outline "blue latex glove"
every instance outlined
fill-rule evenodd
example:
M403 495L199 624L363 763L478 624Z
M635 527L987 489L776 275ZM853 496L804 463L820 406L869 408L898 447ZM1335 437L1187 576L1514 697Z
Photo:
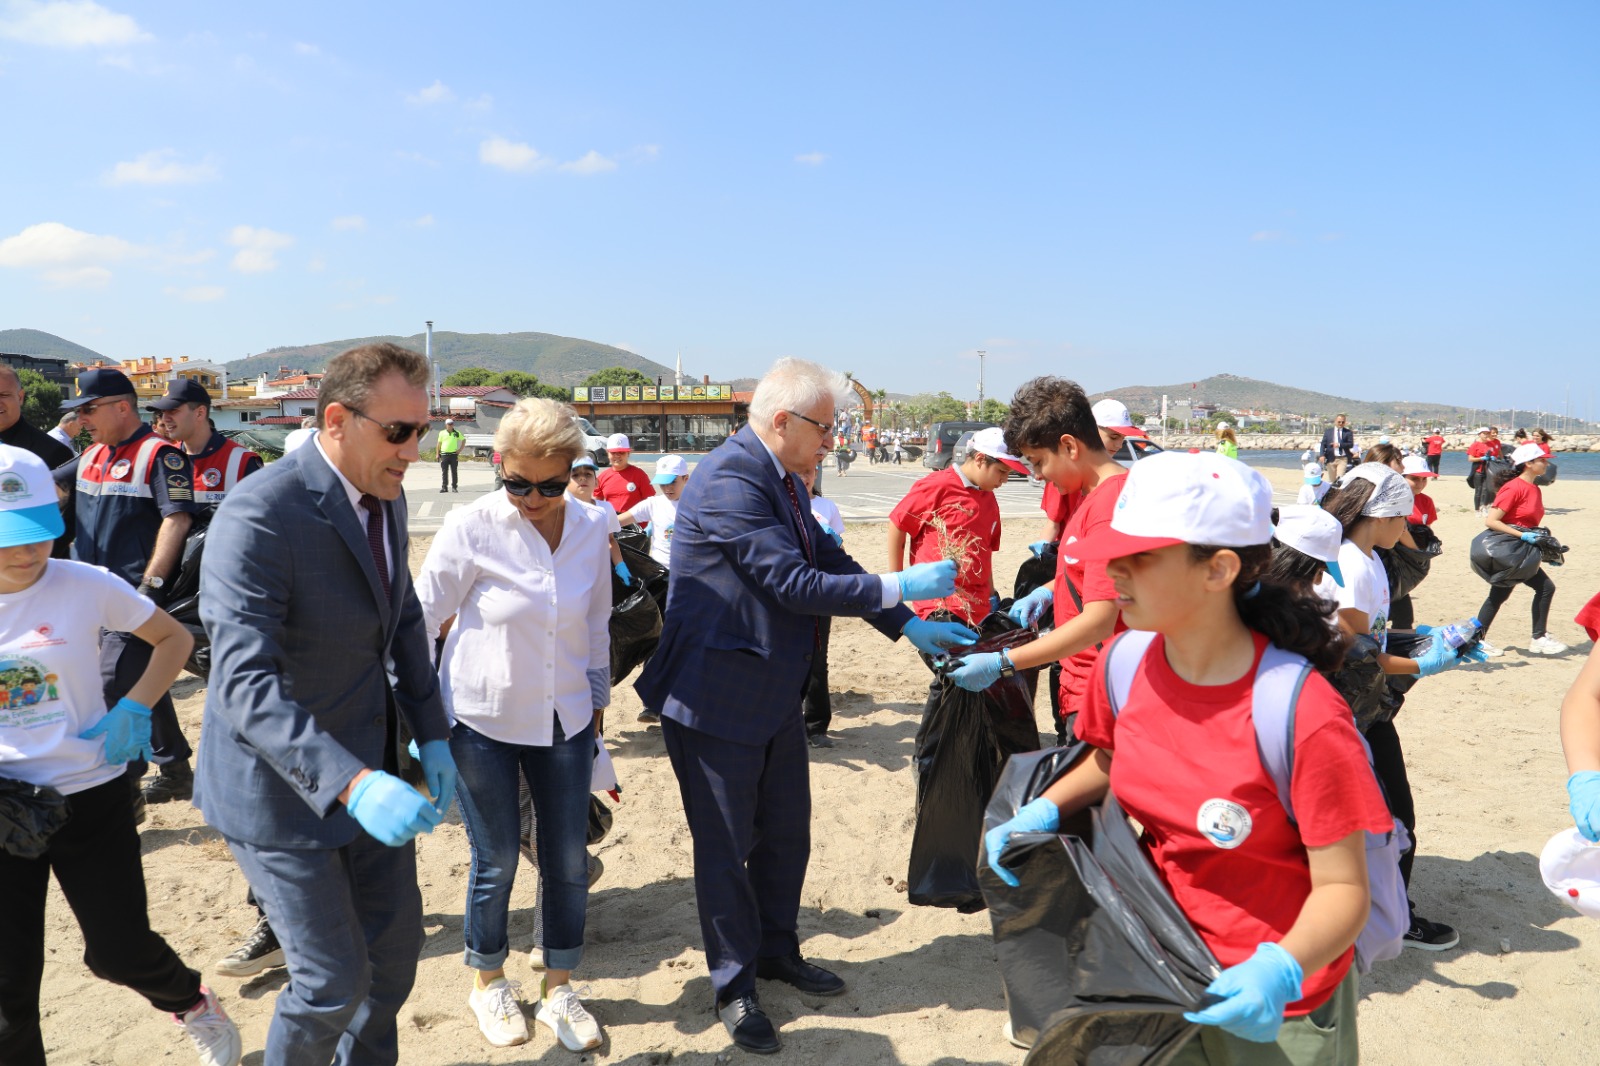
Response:
M1424 636L1429 635L1435 631L1435 627L1423 624L1418 624L1413 627L1414 632L1420 636Z
M1028 545L1028 549L1035 558L1042 558L1052 542L1046 541L1032 542Z
M619 561L613 566L613 571L620 580L625 584L631 585L633 582L633 577L625 561Z
M1054 802L1044 797L1039 797L1022 807L1012 819L989 831L984 838L988 865L1004 883L1012 887L1018 887L1019 882L1015 875L1000 864L1000 857L1010 836L1015 833L1052 832L1059 828L1060 812Z
M1002 660L1000 652L971 654L960 658L959 665L948 671L945 676L959 687L968 691L980 692L985 690L1000 679Z
M347 806L352 817L374 838L387 846L401 846L421 832L431 832L441 819L441 814L420 792L399 778L382 771L372 771L365 775L352 790Z
M1277 1038L1286 1006L1301 997L1302 968L1296 959L1276 943L1262 943L1250 958L1225 970L1206 989L1206 993L1222 997L1222 1001L1197 1012L1185 1012L1184 1018L1193 1023L1216 1026L1242 1039L1258 1043L1271 1043Z
M1540 538L1540 534L1530 531L1525 531L1520 534L1519 539L1524 542L1531 543L1536 543Z
M1041 586L1022 599L1015 602L1007 613L1013 622L1022 627L1027 627L1036 623L1053 605L1053 590L1047 586Z
M114 764L128 762L138 759L149 760L154 756L151 746L151 709L124 696L117 702L98 723L79 734L79 739L92 739L105 736L104 750L107 763Z
M447 740L436 740L421 744L418 757L424 773L424 779L429 791L435 798L434 806L441 816L446 815L456 795L458 776L457 768Z
M1600 842L1600 807L1600 771L1578 771L1569 777L1567 785L1570 801L1570 811L1576 826L1583 837L1592 842Z
M969 645L977 641L977 634L965 626L958 623L942 622L933 622L913 617L903 627L902 632L917 650L934 657L949 648Z
M1428 650L1418 659L1419 675L1423 677L1432 676L1450 668L1468 663L1479 663L1487 661L1487 655L1479 644L1458 653L1442 640L1435 640Z
M954 595L957 572L956 562L949 560L941 561L915 564L897 574L903 601L907 602L937 599Z

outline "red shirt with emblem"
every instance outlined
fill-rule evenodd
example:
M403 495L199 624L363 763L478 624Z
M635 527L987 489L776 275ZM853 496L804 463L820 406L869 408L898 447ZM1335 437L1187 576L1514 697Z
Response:
M1058 554L1058 563L1053 593L1054 621L1057 629L1082 613L1069 590L1069 579L1085 604L1116 599L1116 593L1103 560L1087 565L1071 556L1070 545L1109 524L1127 475L1123 472L1102 481L1076 505L1063 533ZM1063 659L1059 690L1062 715L1078 710L1090 676L1099 661L1100 649L1092 645L1076 654ZM1118 615L1115 633L1127 629Z
M1498 490L1492 505L1503 512L1503 521L1507 524L1533 528L1541 525L1544 515L1541 490L1535 485L1521 477L1514 477Z
M890 513L890 522L910 538L910 564L942 560L940 537L931 523L936 516L945 522L946 536L968 544L968 558L958 573L956 595L944 599L912 602L912 609L924 619L943 606L969 624L976 625L989 614L992 585L992 553L1000 548L1001 520L994 493L967 485L958 468L950 467L919 479Z
M1203 687L1182 680L1167 663L1163 637L1157 637L1138 668L1125 707L1112 716L1102 670L1096 670L1075 729L1083 740L1112 754L1111 789L1125 810L1145 828L1142 841L1180 908L1225 968L1245 961L1262 942L1279 942L1294 924L1311 889L1307 848L1330 845L1358 831L1389 832L1394 825L1346 703L1318 672L1309 674L1296 705L1292 797L1298 825L1289 821L1270 774L1261 766L1251 711L1253 678L1267 638L1255 633L1256 662L1237 682ZM1305 1015L1325 1003L1349 969L1354 946L1324 968L1305 974L1302 999L1287 1006L1286 1015Z
M612 467L601 472L597 480L596 497L609 503L619 515L631 510L636 504L656 494L649 473L636 465L631 465L621 472Z
M1431 526L1437 519L1437 508L1435 502L1427 494L1418 492L1414 494L1414 509L1408 520L1412 524Z

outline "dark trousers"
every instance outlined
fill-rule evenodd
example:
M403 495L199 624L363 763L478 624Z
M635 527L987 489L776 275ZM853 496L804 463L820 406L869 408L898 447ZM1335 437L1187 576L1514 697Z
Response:
M805 731L808 736L824 735L830 727L832 714L828 672L828 649L831 626L831 617L818 617L819 640L818 651L814 656L804 698L804 716Z
M1442 458L1442 455L1427 455L1426 459L1428 467L1435 475L1439 475Z
M1536 639L1546 635L1549 613L1556 588L1555 584L1541 568L1531 577L1519 583L1533 590L1534 596L1532 604L1532 636ZM1480 636L1485 638L1500 608L1507 600L1515 588L1515 584L1501 586L1491 585L1487 598L1477 614L1483 626Z
M133 819L131 792L121 778L69 796L70 819L51 839L46 854L36 859L22 859L0 850L0 1062L10 1066L42 1066L46 1061L39 1024L40 988L45 963L45 918L48 881L52 871L77 920L85 943L84 964L99 978L131 988L162 1012L183 1013L200 999L200 974L186 967L163 938L150 929L139 839ZM60 1023L83 1025L85 1018Z
M725 740L662 718L663 739L677 779L693 843L697 908L717 1005L754 991L757 958L786 956L798 951L797 921L802 888L810 852L809 763L800 714L789 713L777 733L763 745L747 745Z
M1392 602L1389 618L1394 629L1412 629L1414 624L1414 606L1409 593Z
M1492 504L1496 493L1494 488L1490 483L1492 479L1485 469L1486 464L1480 463L1473 463L1471 469L1478 472L1474 489L1474 510L1480 510Z
M101 666L104 698L109 708L125 696L140 679L150 660L152 649L146 642L129 633L102 631ZM162 765L172 762L186 762L191 758L192 750L181 730L170 694L165 692L152 708L152 738L153 762ZM146 766L141 760L130 764L130 776L142 776Z
M1415 807L1400 740L1393 719L1373 723L1364 735L1372 753L1374 772L1383 788L1391 812L1406 828L1411 837L1411 847L1401 856L1400 867L1403 879L1408 888L1417 847Z
M441 471L441 491L458 487L458 469L459 453L455 452L440 453L439 460Z

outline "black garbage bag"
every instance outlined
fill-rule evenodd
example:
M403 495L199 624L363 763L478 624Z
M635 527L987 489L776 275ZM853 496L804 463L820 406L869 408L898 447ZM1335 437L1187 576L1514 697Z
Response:
M1538 539L1532 543L1538 549L1542 565L1557 566L1564 566L1566 554L1570 549L1559 541L1547 527L1527 527L1512 525L1514 529L1539 534Z
M70 814L67 798L56 789L0 776L0 849L21 859L35 859L44 854L48 847L50 837L68 821Z
M1539 570L1542 560L1541 550L1537 545L1498 531L1485 529L1476 536L1471 543L1469 559L1472 570L1481 578L1492 585L1501 586L1513 585L1532 577Z
M587 825L586 842L588 846L594 846L602 842L609 833L613 825L614 817L612 810L598 795L591 794Z
M985 806L1010 755L1039 749L1039 735L1033 707L1038 669L1022 671L980 693L969 692L940 677L915 739L914 763L917 773L917 810L907 874L908 900L913 905L945 907L972 914L985 906L975 871L975 858L980 850ZM1035 630L1018 628L1005 614L995 612L979 626L980 640L969 651L995 652L1037 640Z
M668 588L668 569L649 555L649 535L635 527L625 527L617 536L617 542L623 558L634 578L642 582L654 600L659 611L664 614Z
M980 878L990 911L1012 1032L1019 1041L1034 1045L1025 1063L1053 1066L1158 1066L1174 1056L1199 1028L1181 1016L1204 1005L1205 989L1222 969L1174 901L1112 795L1099 806L1072 817L1058 833L1013 836L1001 860L1021 882L1015 889L1003 884L980 858ZM1077 741L1068 747L1015 756L1009 763L985 814L986 831L1008 820L1091 749Z
M1553 484L1557 480L1558 474L1558 462L1551 457L1547 462L1547 464L1545 472L1535 477L1534 484L1538 486L1547 486Z
M184 626L195 642L184 668L204 680L209 678L210 642L199 617L200 573L208 527L208 522L192 529L186 539L179 566L168 591L165 610Z
M609 622L611 683L616 685L650 658L657 646L662 627L661 610L647 587L636 575L632 583L625 583L613 573L613 606Z
M1378 661L1379 649L1377 641L1370 634L1359 634L1348 646L1340 669L1329 678L1338 693L1351 708L1358 730L1364 733L1373 724L1390 719L1399 708L1398 694L1390 687Z
M1013 600L1019 600L1040 587L1049 586L1053 584L1058 563L1058 541L1048 544L1043 554L1036 557L1032 555L1019 566L1014 583L1013 592Z
M1433 560L1442 554L1442 543L1435 532L1426 525L1410 523L1407 528L1417 547L1412 548L1398 541L1392 549L1374 549L1383 564L1388 578L1391 600L1398 600L1412 592L1428 574Z

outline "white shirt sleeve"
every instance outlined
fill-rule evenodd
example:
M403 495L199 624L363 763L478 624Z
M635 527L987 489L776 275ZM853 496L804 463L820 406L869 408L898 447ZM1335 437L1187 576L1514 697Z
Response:
M436 640L445 621L456 615L478 576L475 558L463 520L451 520L458 512L452 512L433 541L415 582L415 590L423 610L429 641Z

